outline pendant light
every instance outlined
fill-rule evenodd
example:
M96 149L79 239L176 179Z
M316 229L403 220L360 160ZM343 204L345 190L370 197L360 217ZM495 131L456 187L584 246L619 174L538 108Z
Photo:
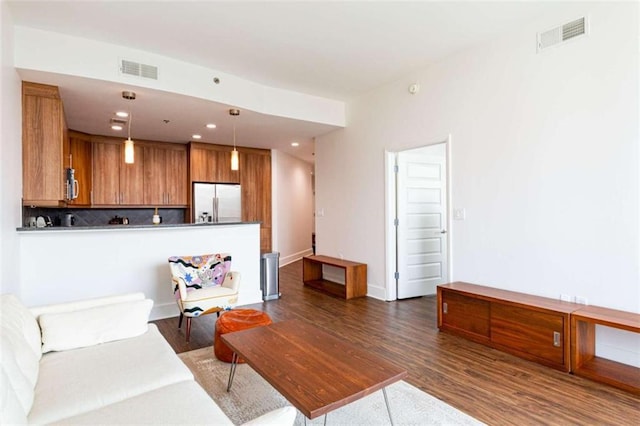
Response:
M131 134L131 128L132 114L133 113L129 112L128 127L128 139L124 143L124 162L127 164L134 164L134 143L130 136ZM125 99L130 100L135 100L136 96L135 92L123 91L121 96Z
M231 153L231 170L236 172L239 168L239 157L238 152L236 148L236 132L235 119L234 117L233 132L233 150ZM231 116L235 117L239 116L240 112L238 109L230 109L229 112Z
M124 143L124 162L127 164L134 164L134 143L130 137L130 133L132 116L130 113L128 123L128 139Z

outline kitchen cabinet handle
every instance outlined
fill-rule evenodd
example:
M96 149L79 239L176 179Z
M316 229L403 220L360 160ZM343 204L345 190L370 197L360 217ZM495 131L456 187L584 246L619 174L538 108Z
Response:
M561 345L561 334L558 332L553 332L553 346L556 347L560 347Z

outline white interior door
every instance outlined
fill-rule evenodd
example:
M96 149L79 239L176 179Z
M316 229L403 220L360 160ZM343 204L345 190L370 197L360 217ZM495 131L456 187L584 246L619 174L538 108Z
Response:
M436 294L436 285L448 282L447 249L447 191L446 144L443 143L414 150L400 152L397 156L397 234L397 299Z

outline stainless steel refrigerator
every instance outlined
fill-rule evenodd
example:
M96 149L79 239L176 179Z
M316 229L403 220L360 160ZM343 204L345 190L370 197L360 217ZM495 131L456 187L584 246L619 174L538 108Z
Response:
M237 184L223 184L193 183L193 222L197 223L210 222L208 223L227 222L241 222L241 187Z

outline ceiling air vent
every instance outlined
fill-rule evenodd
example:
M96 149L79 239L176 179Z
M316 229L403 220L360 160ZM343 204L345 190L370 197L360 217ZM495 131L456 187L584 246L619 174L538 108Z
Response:
M120 72L123 74L157 80L158 78L158 68L152 65L148 65L126 60L121 60L120 67Z
M574 38L587 34L587 20L585 16L562 25L537 34L537 51L539 52L545 49L562 43Z

